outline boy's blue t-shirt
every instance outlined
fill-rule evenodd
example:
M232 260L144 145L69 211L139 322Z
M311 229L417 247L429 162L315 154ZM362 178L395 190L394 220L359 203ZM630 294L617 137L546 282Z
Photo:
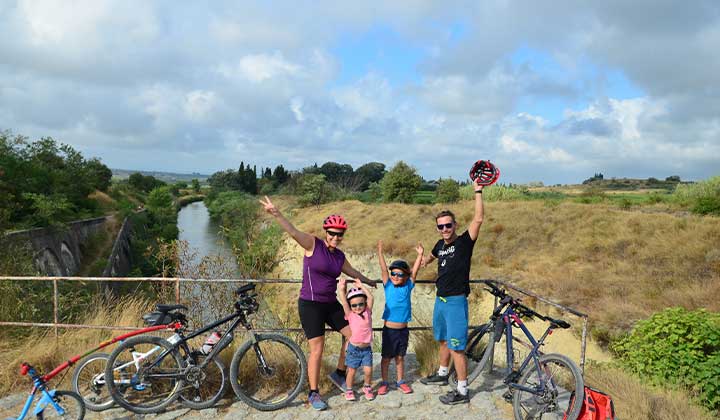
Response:
M382 319L393 322L406 323L410 322L411 318L411 292L414 287L414 280L409 277L403 286L396 286L389 280L384 284L385 300L385 306Z

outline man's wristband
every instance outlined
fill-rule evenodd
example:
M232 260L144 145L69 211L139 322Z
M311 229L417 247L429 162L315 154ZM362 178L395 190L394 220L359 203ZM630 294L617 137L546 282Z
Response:
M475 193L478 194L482 194L483 190L482 189L480 190L476 190Z

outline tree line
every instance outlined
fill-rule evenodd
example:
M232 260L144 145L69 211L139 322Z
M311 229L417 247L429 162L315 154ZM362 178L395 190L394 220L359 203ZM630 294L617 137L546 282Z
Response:
M86 159L70 145L59 143L50 137L45 137L31 143L26 136L13 135L8 131L1 131L0 136L0 231L10 228L24 228L53 225L77 219L100 215L102 211L96 202L88 197L94 190L107 191L111 184L112 171L97 158Z
M443 179L429 182L422 179L415 168L401 160L388 170L384 164L379 162L370 162L362 165L355 169L349 164L333 162L326 162L321 165L316 163L297 171L288 171L281 164L273 168L260 168L259 174L255 165L246 164L242 162L237 170L229 169L215 173L207 180L214 191L238 191L247 193L264 195L278 193L298 196L298 202L302 205L319 205L333 200L354 199L369 202L418 202L418 191L430 191L433 200L444 202L453 202L459 199L459 183L451 179Z

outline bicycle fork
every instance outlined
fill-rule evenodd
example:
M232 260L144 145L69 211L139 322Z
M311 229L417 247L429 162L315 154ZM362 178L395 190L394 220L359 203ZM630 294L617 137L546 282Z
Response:
M275 371L267 362L263 354L256 336L253 331L251 341L252 339L252 347L256 355L257 359L258 369L260 373L264 376L272 376Z

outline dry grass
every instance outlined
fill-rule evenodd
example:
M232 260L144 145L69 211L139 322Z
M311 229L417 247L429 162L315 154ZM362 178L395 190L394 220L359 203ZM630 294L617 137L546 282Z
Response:
M18 374L19 368L22 362L27 361L35 367L42 373L47 373L57 366L71 357L82 353L97 346L102 341L123 333L118 331L80 329L61 331L59 338L55 339L52 330L41 331L37 328L37 334L22 340L3 342L0 346L0 365L4 366L0 374L0 395L5 395L12 391L30 389L31 385L29 379ZM138 326L142 324L141 315L148 312L152 305L147 300L129 297L109 306L100 304L91 306L96 309L81 322L92 325L113 325ZM54 385L66 389L70 389L70 379L73 370L72 366L54 379ZM102 351L113 350L113 346Z
M622 419L653 420L705 420L716 419L719 413L711 414L696 405L689 402L686 394L682 392L653 388L642 383L636 378L629 375L621 370L604 365L602 367L591 365L586 370L585 374L586 384L595 388L611 393L615 406L617 416Z
M702 307L715 311L720 310L720 218L637 211L624 211L605 205L590 205L564 202L555 206L545 206L542 201L490 203L486 205L486 219L473 255L471 278L505 278L590 314L595 337L603 341L629 329L634 322L666 307L679 305L692 309ZM320 234L322 217L332 213L344 214L351 226L342 249L352 256L351 263L371 277L380 277L374 255L377 240L382 239L393 258L414 259L413 245L420 240L428 251L438 239L433 216L446 205L365 204L357 201L328 203L317 208L295 209L289 213L291 220L303 231ZM461 202L452 206L462 227L467 226L472 216L472 202ZM421 271L420 278L431 278L436 274L434 268ZM291 245L300 262L301 253Z

